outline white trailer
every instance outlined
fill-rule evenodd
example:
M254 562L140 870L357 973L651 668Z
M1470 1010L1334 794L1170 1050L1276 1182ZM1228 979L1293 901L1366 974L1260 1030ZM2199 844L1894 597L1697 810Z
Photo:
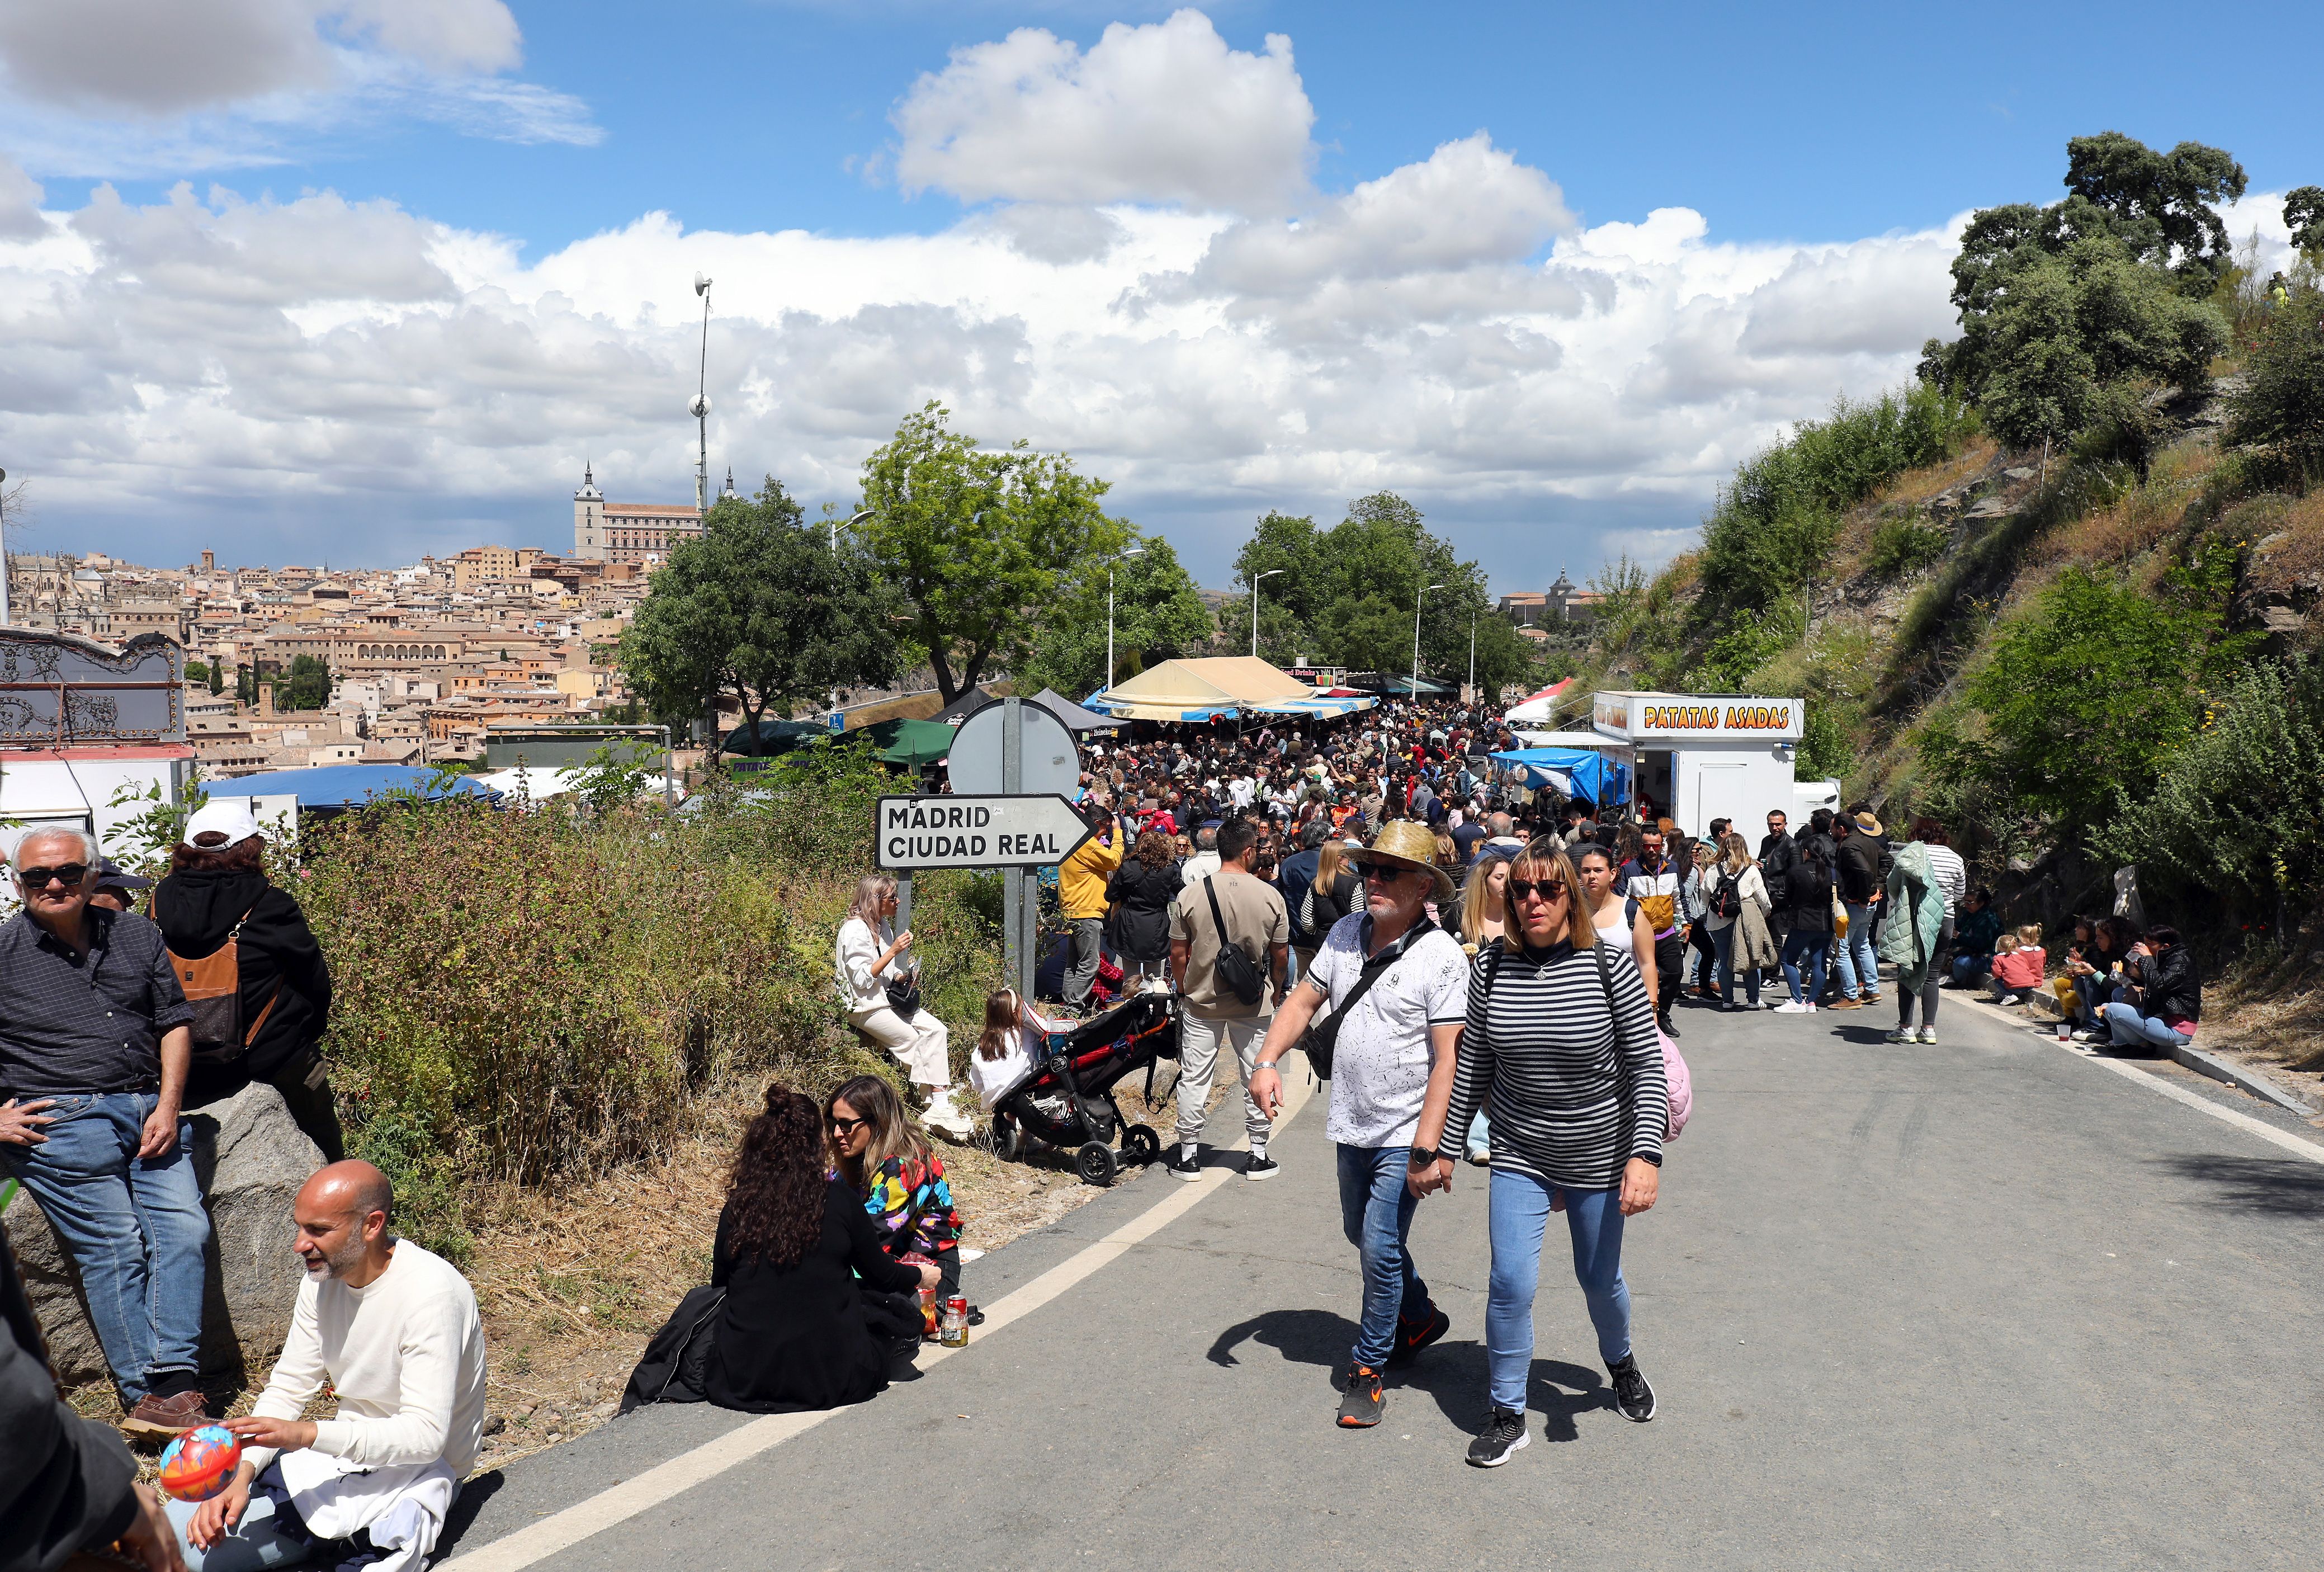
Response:
M1838 806L1838 781L1798 782L1794 763L1803 730L1804 702L1803 698L1617 691L1593 695L1592 730L1619 757L1626 755L1633 769L1633 792L1650 795L1657 811L1691 835L1702 836L1713 818L1729 818L1756 846L1768 811L1781 809L1796 824L1814 806Z

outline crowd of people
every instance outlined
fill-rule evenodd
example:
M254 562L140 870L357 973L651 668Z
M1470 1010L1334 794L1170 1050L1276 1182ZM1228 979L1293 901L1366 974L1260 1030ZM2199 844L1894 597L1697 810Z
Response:
M1338 1380L1340 1427L1379 1425L1389 1375L1449 1331L1410 1245L1420 1202L1451 1187L1458 1157L1489 1169L1486 1413L1467 1460L1495 1467L1526 1445L1526 1395L1544 1231L1559 1211L1618 1410L1644 1423L1656 1405L1632 1345L1624 1223L1656 1204L1663 1156L1688 1106L1677 1006L1802 1013L1876 1007L1893 986L1898 1042L1935 1043L1941 990L1986 985L1999 1004L2052 993L2061 1037L2147 1053L2190 1041L2202 1007L2195 959L2177 931L2112 915L2080 921L2054 969L2037 925L2009 929L1933 819L1892 836L1868 802L1791 819L1773 809L1758 844L1724 819L1696 839L1667 819L1501 787L1487 757L1516 739L1486 714L1411 706L1313 728L1148 727L1087 747L1083 803L1093 834L1057 871L1064 946L1056 1012L1001 988L966 1059L969 1088L987 1110L1031 1073L1051 1035L1132 988L1176 998L1181 1070L1169 1172L1199 1180L1211 1092L1231 1053L1253 1182L1281 1172L1268 1139L1284 1109L1282 1061L1302 1052L1325 1078L1342 1226L1360 1266L1361 1311ZM133 1436L173 1437L208 1421L198 1364L208 1223L187 1113L264 1082L315 1143L321 1161L292 1210L302 1283L279 1363L250 1416L227 1421L245 1447L230 1487L201 1505L164 1504L143 1484L119 1432L79 1418L58 1396L5 1238L0 1238L0 1515L13 1525L0 1571L54 1566L74 1548L115 1544L156 1571L234 1572L315 1557L402 1572L425 1561L482 1441L485 1349L474 1294L456 1269L394 1234L389 1181L345 1154L318 1042L330 1010L330 976L294 898L267 878L264 839L245 809L217 804L194 814L159 883L124 874L79 830L35 828L12 855L21 912L0 923L0 1173L25 1186L72 1256ZM862 878L834 944L835 979L846 1018L911 1088L861 1075L821 1096L776 1084L739 1143L704 1283L650 1343L622 1403L697 1401L754 1412L857 1402L910 1375L939 1299L960 1303L964 1224L931 1133L965 1140L975 1118L955 1096L951 1032L928 1006L892 877ZM300 1417L327 1384L337 1418Z

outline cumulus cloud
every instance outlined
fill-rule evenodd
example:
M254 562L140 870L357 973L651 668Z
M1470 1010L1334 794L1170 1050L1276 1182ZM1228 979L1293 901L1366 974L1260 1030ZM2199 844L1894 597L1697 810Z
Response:
M287 144L400 116L435 120L475 134L521 142L595 143L601 135L579 99L505 76L521 62L521 35L503 0L72 0L71 4L0 5L0 136L32 167L45 173L103 177L138 176L276 162Z
M955 50L945 69L921 76L891 116L901 141L894 154L895 176L906 192L934 189L973 203L992 199L1084 205L1137 200L1240 212L1282 212L1306 194L1314 111L1294 67L1289 39L1269 34L1259 54L1231 50L1203 14L1188 8L1148 26L1112 23L1087 51L1042 28L1021 28L1002 40Z
M47 227L39 209L44 195L43 188L5 154L0 154L0 240L33 238L45 233Z

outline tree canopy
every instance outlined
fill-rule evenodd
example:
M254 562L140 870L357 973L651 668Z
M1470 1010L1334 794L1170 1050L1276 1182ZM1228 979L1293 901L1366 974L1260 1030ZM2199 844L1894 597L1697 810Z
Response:
M974 439L949 428L950 411L933 401L901 421L893 439L869 456L863 469L863 505L872 512L861 536L878 568L906 601L909 637L927 657L943 699L948 704L994 667L1021 670L1032 656L1038 613L1079 592L1131 538L1130 527L1104 514L1100 505L1108 483L1078 473L1066 455L1034 452L1022 440L1006 450L984 449Z
M672 723L692 719L716 699L732 699L753 729L769 716L788 717L799 703L816 704L831 688L890 681L899 664L892 620L898 603L861 550L844 540L835 551L822 529L806 523L800 505L771 476L753 499L721 498L708 510L702 536L678 543L655 575L621 644L620 661L632 686L658 717Z
M1139 555L1120 561L1114 571L1114 673L1106 675L1106 569L1094 563L1082 583L1042 616L1031 659L1019 674L1019 691L1029 693L1047 686L1077 699L1161 661L1197 653L1210 643L1217 629L1212 615L1168 541L1157 537L1139 536Z

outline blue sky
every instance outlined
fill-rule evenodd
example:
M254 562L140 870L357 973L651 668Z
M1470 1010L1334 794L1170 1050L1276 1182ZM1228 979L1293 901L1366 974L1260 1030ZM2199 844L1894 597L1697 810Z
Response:
M1099 78L1109 23L1160 39L1168 6L715 3L679 7L446 0L241 0L250 40L138 72L118 46L166 0L87 0L88 24L0 20L0 238L12 165L41 184L47 245L0 250L0 312L58 314L30 383L63 391L0 399L0 463L37 479L42 527L179 561L229 519L254 559L322 540L348 559L401 559L493 533L557 540L573 454L609 455L622 485L681 495L688 432L659 424L683 363L684 282L710 231L752 240L726 357L734 382L774 390L713 439L726 458L831 500L877 434L924 396L945 397L986 435L1071 448L1116 483L1124 511L1172 534L1201 578L1219 583L1240 532L1264 505L1321 511L1380 484L1408 491L1508 588L1621 550L1667 557L1735 459L1802 416L1899 380L1924 333L1944 329L1941 227L1974 206L2056 196L2067 136L2105 129L2227 146L2264 192L2324 180L2311 84L2324 21L2297 7L2215 39L2178 7L1844 7L1213 5L1172 37L1211 50L1164 82ZM958 159L905 191L912 104L971 138L1007 84L968 65L1022 27L1055 34L1061 92L1153 92L1155 169L1081 169L1071 137L1034 128L973 169ZM292 334L431 394L435 408L302 395ZM1223 383L1248 402L1214 426L1270 425L1267 441L1154 433L1139 405L1206 402ZM1062 227L1134 235L1076 282L1075 325L1049 338ZM1039 224L1039 264L945 292L992 222ZM1289 161L1258 197L1204 138L1267 93L1251 161ZM153 248L235 258L179 293ZM410 232L356 234L331 205L389 204ZM153 323L150 341L73 338L90 313ZM1382 238L1418 227L1426 256L1381 264ZM593 336L581 362L559 361L570 301ZM1335 223L1348 239L1327 263L1290 254ZM323 14L303 38L266 33L286 12ZM93 444L65 403L118 428ZM801 358L807 327L831 329L821 359ZM420 346L413 312L454 325ZM844 410L800 389L850 386ZM559 398L582 363L590 397Z

